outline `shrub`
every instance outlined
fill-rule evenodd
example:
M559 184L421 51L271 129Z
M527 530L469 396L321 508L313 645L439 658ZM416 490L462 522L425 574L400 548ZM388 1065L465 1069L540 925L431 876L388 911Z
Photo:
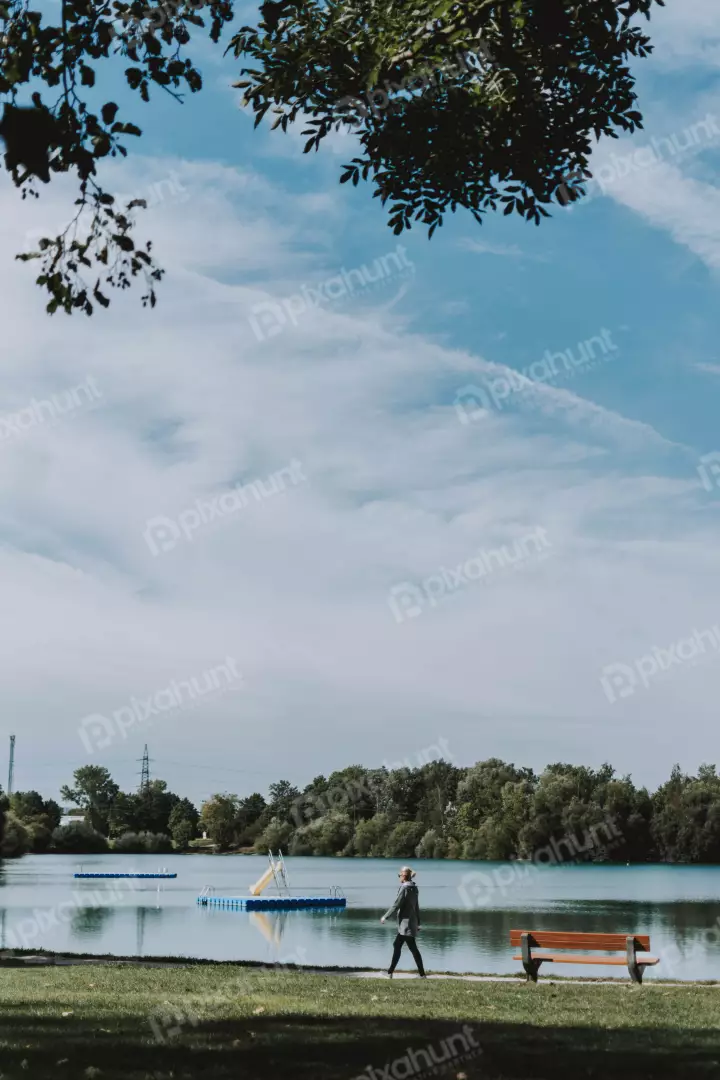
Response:
M434 829L429 829L422 838L416 849L415 854L417 858L441 859L446 857L448 845L441 835Z
M196 836L196 828L190 820L184 819L173 824L172 836L175 848L182 850L187 850L191 842Z
M83 821L78 821L59 826L52 831L52 846L56 851L66 853L90 854L106 852L108 848L107 839L101 834Z
M51 844L52 840L52 829L46 824L47 819L36 819L25 823L28 835L28 841L30 850L35 853L42 853L47 851Z
M255 851L265 854L270 850L274 851L278 849L287 849L293 831L290 823L281 821L274 817L267 825L255 842Z
M29 850L31 842L27 830L23 824L12 812L8 811L5 816L4 831L0 847L0 856L5 857L19 857Z
M371 818L360 821L356 827L354 841L354 851L357 855L367 857L383 857L385 853L385 847L390 828L389 818L384 814L380 813Z
M405 821L397 824L388 836L385 848L385 856L393 858L410 858L414 856L417 847L423 836L425 829L423 823Z
M165 834L160 833L142 832L138 833L130 831L121 835L114 841L112 850L118 853L133 854L158 853L169 853L173 851L173 846L171 838Z

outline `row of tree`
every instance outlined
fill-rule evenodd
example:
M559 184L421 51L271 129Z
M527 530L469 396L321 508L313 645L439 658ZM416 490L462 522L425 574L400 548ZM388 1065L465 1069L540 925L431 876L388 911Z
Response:
M106 768L86 765L75 772L73 785L61 788L61 797L76 807L75 820L61 826L62 809L53 799L46 800L36 791L14 793L9 797L0 793L0 855L8 857L33 852L95 853L111 849L120 852L167 852L186 849L198 833L199 812L192 802L168 791L163 780L152 780L138 793L123 793Z
M62 797L77 808L78 820L60 826L61 807L33 791L0 798L3 832L0 851L5 857L29 851L94 852L108 850L127 852L187 850L204 833L218 850L264 851L281 849L291 855L394 857L398 858L531 859L544 850L573 850L597 861L720 863L720 779L714 765L702 765L694 777L675 767L668 780L652 794L606 764L599 769L560 763L547 766L540 774L493 758L463 769L440 759L414 769L365 769L357 765L315 779L301 791L286 780L270 785L267 799L257 792L245 797L224 793L212 795L198 811L191 801L169 791L164 780L153 780L138 793L123 793L106 768L87 765L75 771L73 785L62 788Z

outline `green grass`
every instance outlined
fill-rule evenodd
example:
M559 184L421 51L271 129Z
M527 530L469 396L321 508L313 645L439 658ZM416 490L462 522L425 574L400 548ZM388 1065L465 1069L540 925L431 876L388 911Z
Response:
M575 1080L579 1077L654 1078L717 1077L720 1073L720 989L703 986L548 984L362 980L289 972L266 972L223 964L159 969L120 967L0 968L0 1072L4 1080L37 1077L67 1080L96 1076L101 1080L314 1080L351 1080L370 1065L377 1071L372 1080L428 1077L420 1055L413 1071L407 1051L433 1048L441 1058L443 1040L453 1036L456 1053L461 1051L463 1025L468 1024L480 1049L437 1069L436 1075L473 1080Z

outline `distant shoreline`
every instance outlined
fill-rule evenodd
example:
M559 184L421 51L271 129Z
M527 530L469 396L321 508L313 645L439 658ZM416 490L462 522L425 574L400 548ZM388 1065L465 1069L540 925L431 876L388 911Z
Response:
M538 862L532 859L513 859L499 860L475 858L437 858L378 855L346 855L338 853L334 855L321 855L305 854L293 856L287 855L287 859L327 859L353 861L363 860L368 861L403 862L411 857L413 863L422 864L426 862L501 865L521 865L528 868L534 866L539 870L562 869L583 866L636 868L641 867L685 867L689 868L718 867L720 863L693 863L651 860L630 862L623 860L569 860L565 862ZM164 858L189 855L238 856L253 856L266 859L267 853L244 849L231 849L220 851L211 848L199 849L198 848L165 852L129 852L125 850L96 852L72 852L53 850L38 852L26 852L17 856L4 856L7 860L20 859L29 855L70 856L75 858L142 857Z

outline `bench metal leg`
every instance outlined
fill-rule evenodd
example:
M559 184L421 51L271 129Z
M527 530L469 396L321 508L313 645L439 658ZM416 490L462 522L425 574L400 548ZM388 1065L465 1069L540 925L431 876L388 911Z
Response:
M521 936L521 950L523 966L527 975L529 981L536 983L538 974L542 961L532 958L531 949L528 934L524 933Z
M637 962L635 940L634 936L629 936L626 938L627 952L627 960L628 970L632 981L637 984L642 984L643 973L642 968Z

